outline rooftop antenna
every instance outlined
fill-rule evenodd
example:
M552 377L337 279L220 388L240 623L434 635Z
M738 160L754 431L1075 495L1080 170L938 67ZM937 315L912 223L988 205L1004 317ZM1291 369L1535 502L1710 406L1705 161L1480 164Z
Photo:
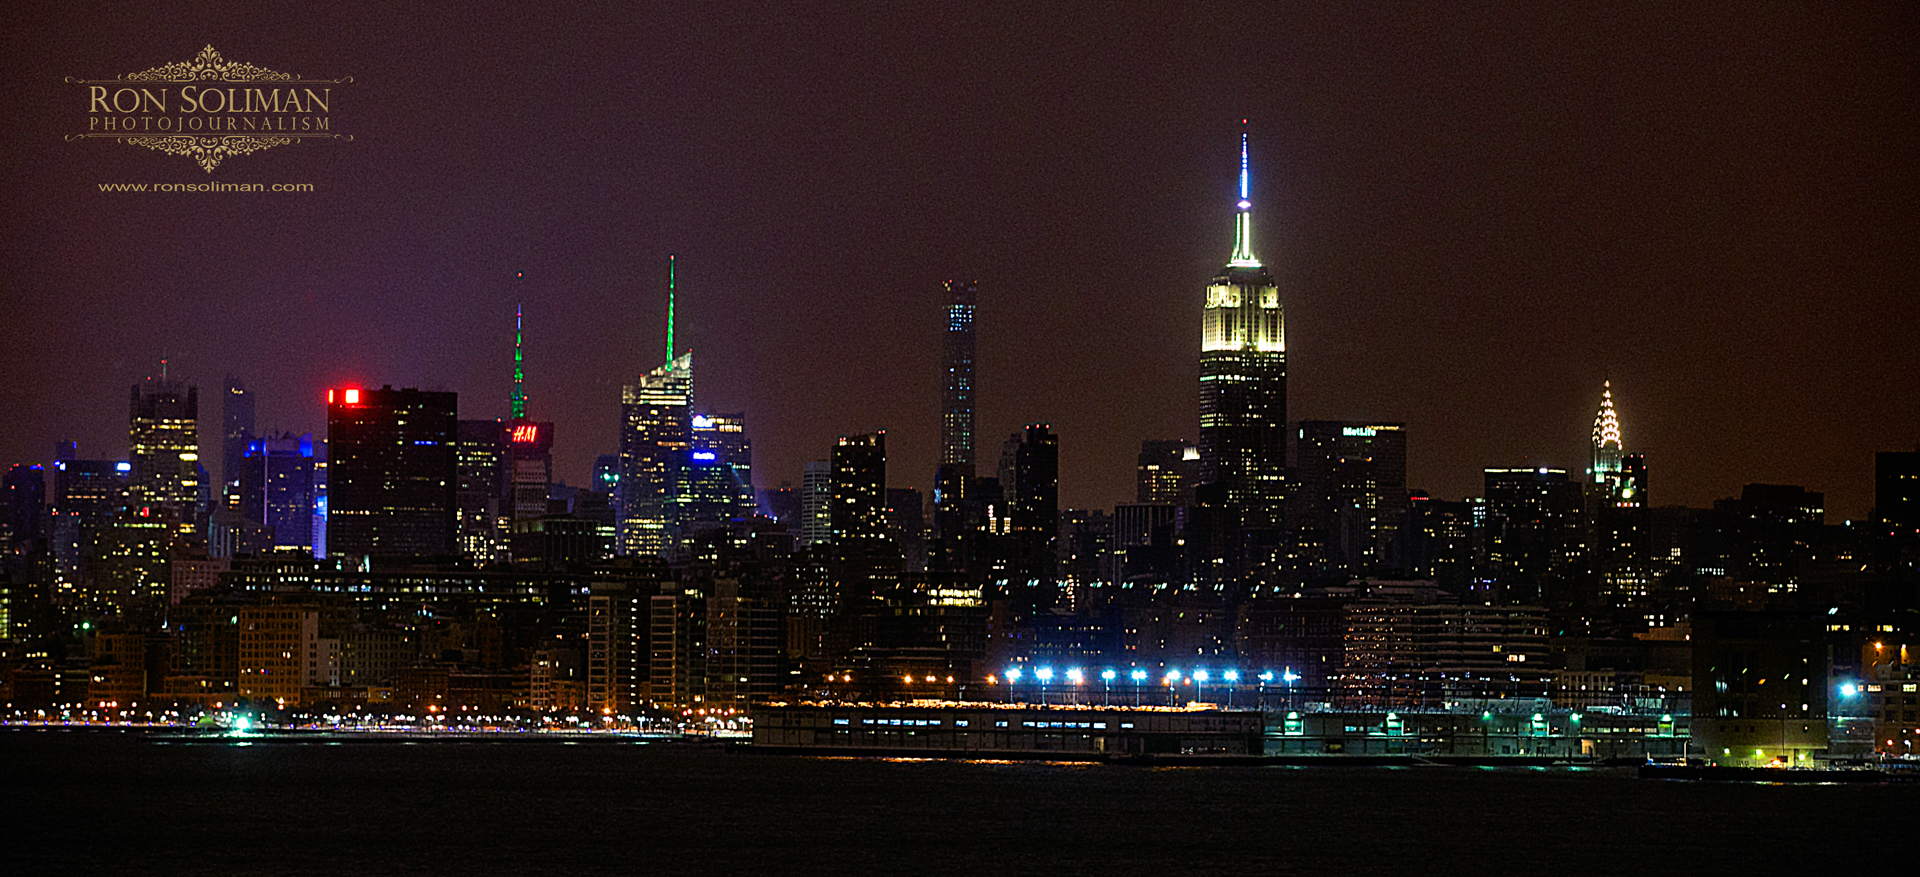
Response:
M669 253L669 265L668 302L666 324L666 360L669 365L674 361L674 308L676 255Z

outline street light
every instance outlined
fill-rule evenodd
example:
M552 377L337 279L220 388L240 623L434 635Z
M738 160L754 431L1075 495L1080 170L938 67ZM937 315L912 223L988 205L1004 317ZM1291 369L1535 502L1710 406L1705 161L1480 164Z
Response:
M1043 707L1046 703L1046 685L1051 681L1053 674L1051 667L1042 667L1035 670L1035 675L1040 685L1040 702Z
M1102 671L1101 676L1103 683L1103 705L1110 705L1110 686L1117 676L1116 670L1109 668Z
M1066 677L1070 684L1074 687L1073 694L1073 702L1078 703L1079 686L1083 684L1084 678L1083 671L1079 668L1070 668L1066 673Z
M1136 668L1130 672L1130 677L1134 684L1136 699L1136 707L1140 706L1141 698L1141 688L1148 675L1144 669Z

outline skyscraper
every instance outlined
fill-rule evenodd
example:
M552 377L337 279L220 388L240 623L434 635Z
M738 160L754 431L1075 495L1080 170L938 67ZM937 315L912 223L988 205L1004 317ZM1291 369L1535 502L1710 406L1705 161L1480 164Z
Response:
M944 366L945 366L942 427L942 465L972 465L974 457L974 372L976 348L974 321L978 285L971 281L948 281L945 285L947 300Z
M1239 578L1271 561L1275 549L1285 493L1286 374L1283 312L1276 280L1252 251L1250 179L1247 138L1243 131L1234 245L1230 259L1207 287L1202 330L1199 451L1202 503L1218 507L1211 517L1218 534L1203 551L1215 556L1203 558L1203 576Z
M619 553L630 555L665 555L673 546L673 501L691 443L689 408L693 380L691 352L665 362L634 383L623 387L621 445Z
M1289 539L1293 563L1305 576L1339 577L1380 571L1407 508L1405 424L1395 423L1332 421L1300 421L1297 426L1294 454L1294 478L1288 495Z
M1645 489L1644 481L1636 481L1633 469L1623 448L1619 419L1611 395L1610 380L1603 383L1603 396L1593 426L1590 476L1592 488L1610 501L1633 501L1643 505L1643 498L1636 499Z
M457 550L480 565L505 561L508 557L509 513L504 507L508 492L504 445L507 435L499 421L474 419L457 421L456 468Z
M874 433L839 437L832 454L832 496L829 511L833 538L836 543L885 540L887 532L885 431Z
M128 486L128 505L134 508L166 508L175 512L181 532L198 532L202 509L200 503L202 469L199 460L197 388L164 378L133 385L130 397L130 447L131 479Z
M521 417L504 424L504 455L508 492L504 504L509 516L509 548L515 560L537 554L542 537L536 525L547 515L552 481L552 447L554 431L552 422L541 422Z
M1875 456L1875 496L1874 515L1876 520L1898 527L1920 529L1920 449L1912 452L1878 452Z
M251 439L236 468L226 476L234 482L234 492L240 512L245 518L270 528L274 548L299 548L311 552L313 544L314 474L315 452L313 437L310 433L297 436L288 434Z
M1562 469L1540 468L1536 469L1485 469L1485 516L1486 569L1497 579L1501 601L1518 604L1538 604L1550 598L1584 563L1586 537L1581 486Z
M1587 492L1587 510L1595 568L1602 597L1615 607L1625 607L1648 595L1653 576L1647 551L1649 523L1646 500L1646 467L1644 455L1624 452L1619 420L1607 380L1593 427L1590 476Z
M384 387L378 390L351 388L329 390L328 412L329 478L328 555L356 563L370 557L413 557L451 555L455 551L457 470L457 396L453 393Z
M618 518L617 554L666 556L675 546L675 500L690 461L691 437L690 407L693 387L691 352L676 355L674 337L675 257L670 253L665 331L665 362L632 384L623 386L620 437L620 466L616 507Z
M801 522L798 528L799 537L798 544L802 548L812 545L831 541L833 532L831 515L833 488L833 466L829 460L808 461L804 467L801 492Z
M536 524L547 515L552 482L552 446L554 438L554 423L534 420L528 414L528 398L524 388L522 310L516 305L513 384L509 402L510 418L504 425L504 456L507 494L505 504L509 518L509 546L515 560L539 554L543 536Z
M1034 589L1030 596L1038 607L1050 606L1058 577L1056 552L1059 526L1058 489L1058 439L1047 424L1028 424L1022 432L1011 435L1005 445L1001 470L1001 485L1009 512L1015 555L1009 581Z
M230 488L236 485L243 459L254 436L255 424L255 397L238 378L228 376L224 382L222 397L223 449L221 479Z
M121 461L64 459L55 463L54 486L51 504L51 531L56 593L63 599L77 593L82 583L85 559L94 553L96 537L124 505L131 469L130 463Z
M746 416L744 412L693 415L691 419L691 443L694 463L716 463L722 474L721 484L727 493L725 517L748 519L757 511L757 499L752 472L752 446L746 430Z
M1137 463L1136 503L1175 506L1192 506L1199 458L1198 450L1192 443L1184 440L1150 440L1142 441Z
M47 554L48 520L46 473L40 464L16 463L11 466L0 481L0 581L39 581L35 568Z
M934 516L928 555L932 568L950 573L965 569L970 548L969 517L966 510L974 472L974 427L976 338L974 324L977 289L976 282L951 280L945 284L946 298L943 389L941 434L942 438L941 462L935 473L933 497Z
M744 413L728 414L697 414L690 417L689 450L681 467L673 499L670 530L676 545L683 544L704 532L724 528L732 521L751 519L755 506L751 476L751 448L745 433Z

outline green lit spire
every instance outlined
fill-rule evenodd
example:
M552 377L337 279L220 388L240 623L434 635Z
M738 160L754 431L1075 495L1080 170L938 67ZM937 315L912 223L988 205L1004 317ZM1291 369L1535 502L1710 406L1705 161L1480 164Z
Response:
M1242 146L1240 159L1239 196L1237 207L1234 250L1229 265L1236 267L1258 267L1262 265L1253 253L1251 241L1250 165L1249 160L1248 137L1243 120Z
M674 360L674 304L675 282L675 254L669 254L669 293L666 326L666 360L670 365Z
M526 418L526 395L524 389L523 356L522 347L523 337L521 304L516 303L516 335L515 340L513 390L510 399L511 417L517 420Z

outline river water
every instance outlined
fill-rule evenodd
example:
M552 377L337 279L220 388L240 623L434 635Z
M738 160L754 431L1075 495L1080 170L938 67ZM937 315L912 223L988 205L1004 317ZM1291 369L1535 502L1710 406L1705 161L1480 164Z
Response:
M1174 767L782 757L613 738L416 739L322 734L249 738L172 738L150 732L10 728L0 732L0 872L11 874L140 873L391 874L1130 874L1477 875L1815 873L1916 864L1913 814L1920 811L1920 786L1717 784L1640 780L1628 769L1409 767Z

